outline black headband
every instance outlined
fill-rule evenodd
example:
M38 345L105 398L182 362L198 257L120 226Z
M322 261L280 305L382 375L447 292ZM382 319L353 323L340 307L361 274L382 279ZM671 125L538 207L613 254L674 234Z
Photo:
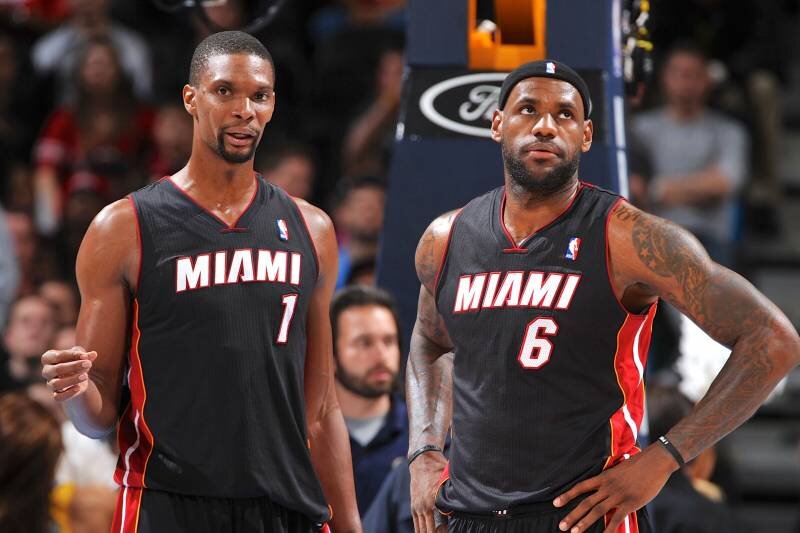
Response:
M592 109L592 104L589 93L588 87L580 75L567 65L553 60L540 60L523 64L510 72L503 82L499 97L498 108L502 110L512 89L522 80L533 77L543 77L552 78L564 81L574 86L579 93L583 102L585 113L585 118L589 119Z

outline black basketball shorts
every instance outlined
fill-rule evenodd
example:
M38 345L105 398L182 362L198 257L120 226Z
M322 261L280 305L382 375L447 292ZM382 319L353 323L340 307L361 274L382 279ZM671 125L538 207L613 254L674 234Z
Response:
M178 494L139 488L128 487L120 490L111 530L112 533L317 533L329 531L326 525L315 524L306 516L278 505L266 498L213 498Z

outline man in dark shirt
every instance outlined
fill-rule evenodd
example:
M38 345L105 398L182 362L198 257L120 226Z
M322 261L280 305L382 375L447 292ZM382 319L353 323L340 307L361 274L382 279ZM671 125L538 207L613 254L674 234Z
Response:
M399 330L394 301L385 291L370 286L354 286L342 290L334 297L331 308L331 317L336 365L336 390L350 437L357 501L360 514L364 514L397 460L404 460L408 444L408 424L406 407L402 399L393 393L397 388L400 361Z

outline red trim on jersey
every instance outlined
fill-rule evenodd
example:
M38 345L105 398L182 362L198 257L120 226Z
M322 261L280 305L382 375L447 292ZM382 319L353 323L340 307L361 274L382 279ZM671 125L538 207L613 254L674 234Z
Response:
M143 249L141 233L141 227L138 214L135 203L131 195L127 196L131 204L134 214L136 222L136 226L137 242L139 250L139 261L138 270L135 277L136 281L136 288L133 294L138 294L140 285L141 279L143 256Z
M506 199L506 191L504 189L500 207L500 223L501 227L511 244L511 247L503 249L503 253L521 253L529 251L524 246L528 240L538 233L552 225L556 222L571 208L585 185L583 182L579 182L575 193L565 208L546 224L536 229L523 239L518 245L511 235L504 222L504 214Z
M145 480L146 466L153 449L154 439L151 431L144 418L144 411L146 400L146 392L139 349L139 343L141 335L138 324L139 308L138 301L134 299L133 306L132 331L131 347L129 357L128 383L130 390L130 402L121 418L118 431L118 440L120 455L114 475L115 481L123 487L146 487Z
M643 377L656 309L656 305L651 305L646 315L635 315L628 313L617 335L617 347L614 358L614 369L623 399L622 405L609 419L611 438L611 448L603 470L610 468L641 451L636 445L637 435L643 421L645 389ZM629 532L638 532L638 523L634 512L629 518ZM627 533L622 523L616 533ZM611 516L606 515L606 525Z
M253 179L255 185L253 193L245 208L233 224L229 224L222 219L217 215L202 205L196 200L175 181L172 176L168 177L169 181L174 185L176 189L186 197L193 203L201 209L213 217L225 227L223 232L243 232L248 230L245 228L240 228L238 224L244 215L250 208L256 197L259 187L259 182L254 172Z
M297 201L297 199L287 194L288 197L292 200L305 227L307 235L311 243L312 248L314 252L314 255L317 268L317 274L316 279L318 280L320 276L320 261L317 249L316 243L313 238L311 233L310 228L299 204Z
M448 231L448 235L445 246L441 255L439 265L434 279L433 292L434 302L436 301L439 281L441 276L446 259L452 237L453 230L457 220L464 209L460 209L454 216Z
M134 487L125 487L118 492L116 500L116 505L112 521L111 529L111 533L134 533L137 531L143 493L143 489Z

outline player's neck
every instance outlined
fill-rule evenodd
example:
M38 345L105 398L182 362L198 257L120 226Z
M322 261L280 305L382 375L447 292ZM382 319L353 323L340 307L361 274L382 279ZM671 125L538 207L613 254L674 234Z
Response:
M386 394L377 398L368 398L352 392L336 382L337 397L344 417L350 419L359 419L372 418L384 415L389 412L391 405L391 398L389 394Z
M506 199L502 215L504 224L517 244L536 231L551 222L562 213L570 204L577 193L579 186L577 176L572 179L560 190L554 193L543 196L534 192L525 191L507 184L505 189Z
M211 157L199 155L194 151L188 162L184 168L171 177L174 181L197 200L204 200L225 205L232 205L237 203L244 197L250 199L254 185L254 172L252 160L239 164L230 164L215 154Z
M667 108L667 112L672 119L678 122L688 122L696 119L701 116L705 108L703 104L697 105L669 105Z

